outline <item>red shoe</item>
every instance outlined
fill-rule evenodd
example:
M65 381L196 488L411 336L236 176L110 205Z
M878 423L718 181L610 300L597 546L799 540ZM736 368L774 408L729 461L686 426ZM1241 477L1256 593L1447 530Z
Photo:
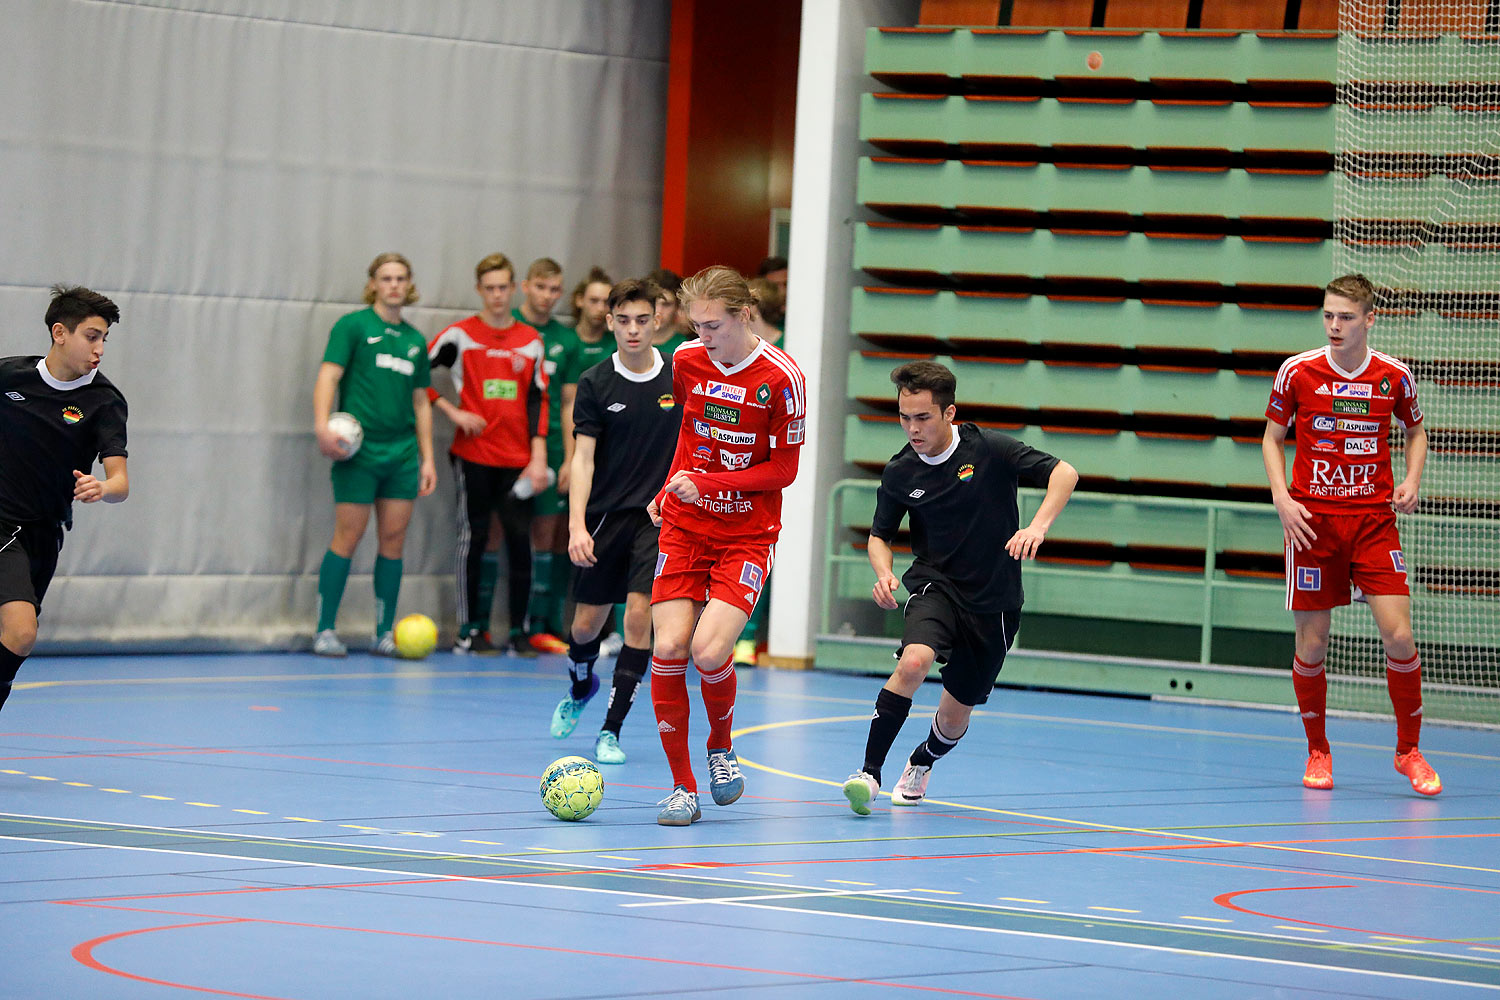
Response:
M1426 761L1418 749L1414 748L1405 754L1397 753L1394 759L1394 766L1397 771L1408 777L1414 790L1424 795L1435 796L1443 790L1440 778Z
M1333 789L1334 785L1331 769L1331 755L1325 752L1313 750L1309 755L1302 781L1305 787L1312 789L1325 790Z
M535 650L542 653L557 654L566 654L569 648L568 644L554 635L544 632L531 635L528 640L530 646Z

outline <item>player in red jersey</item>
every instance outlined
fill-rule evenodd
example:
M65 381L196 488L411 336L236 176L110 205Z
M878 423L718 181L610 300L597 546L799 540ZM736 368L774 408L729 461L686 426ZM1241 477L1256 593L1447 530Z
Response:
M1296 629L1293 682L1310 749L1302 784L1315 789L1332 789L1331 757L1325 727L1327 681L1324 669L1332 607L1349 604L1352 584L1370 607L1386 653L1386 677L1398 727L1394 765L1422 795L1438 795L1442 782L1418 750L1422 708L1419 654L1413 637L1406 566L1394 514L1414 512L1428 445L1411 370L1399 360L1368 348L1368 333L1375 319L1373 285L1361 274L1337 278L1326 287L1322 318L1328 345L1290 357L1279 369L1268 405L1263 455L1274 503L1284 530L1288 608L1293 611ZM1405 434L1405 479L1394 485L1387 436L1392 416L1399 421ZM1285 443L1291 421L1296 420L1296 447L1290 489L1287 485Z
M428 390L435 407L451 419L457 430L450 450L461 507L457 557L459 631L453 648L455 653L492 654L499 651L480 624L489 614L478 606L483 557L493 511L499 512L508 558L509 649L518 655L533 655L523 628L531 580L530 529L534 494L548 485L546 444L548 414L543 341L535 328L514 318L509 308L514 291L513 265L503 253L488 255L476 265L476 288L484 305L479 313L446 328L428 345L431 366L450 368L459 406ZM521 479L526 481L519 497L514 489Z
M715 265L683 283L679 298L699 339L682 344L673 355L673 394L683 416L666 486L647 511L663 525L651 601L655 633L652 664L652 699L675 786L657 818L660 825L685 826L700 818L696 781L689 761L686 671L690 660L697 668L709 721L708 760L711 793L716 804L727 805L739 799L745 784L730 742L736 687L732 650L769 577L781 523L781 490L795 480L806 412L805 382L801 371L787 355L752 333L753 298L744 277L729 268Z

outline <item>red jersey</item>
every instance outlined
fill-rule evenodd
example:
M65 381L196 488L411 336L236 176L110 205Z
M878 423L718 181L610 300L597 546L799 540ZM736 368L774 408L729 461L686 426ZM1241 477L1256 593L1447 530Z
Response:
M518 321L503 329L490 326L476 314L447 328L429 343L430 367L448 366L462 409L483 416L487 426L479 436L456 433L449 452L456 457L487 466L505 468L523 468L530 462L532 437L546 437L548 414L547 379L543 366L543 343L537 329ZM429 388L429 399L436 400L438 393Z
M1405 364L1381 352L1371 351L1365 362L1354 371L1344 371L1333 361L1328 346L1287 358L1278 371L1266 412L1267 418L1286 427L1294 418L1296 448L1289 493L1312 512L1327 514L1354 513L1389 508L1394 489L1388 435L1392 415L1407 429L1422 422L1413 376Z
M801 449L805 434L806 396L804 375L788 355L763 340L742 362L727 370L711 359L699 341L687 341L672 356L674 399L682 409L682 422L668 478L680 470L709 474L709 482L699 481L700 499L692 506L667 493L662 501L662 517L667 524L693 533L734 542L775 542L781 526L782 490L733 490L734 474L774 460L773 450L785 458L787 450Z

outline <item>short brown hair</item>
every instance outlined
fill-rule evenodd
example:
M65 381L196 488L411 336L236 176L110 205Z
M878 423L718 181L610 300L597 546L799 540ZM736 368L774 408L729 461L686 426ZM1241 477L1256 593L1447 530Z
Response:
M372 281L380 267L388 263L399 263L406 268L411 283L403 305L410 305L418 301L419 295L414 282L414 273L409 260L399 253L395 252L385 252L376 256L367 270L368 278ZM373 304L376 298L375 293L368 281L361 298L368 304Z
M700 271L684 282L679 292L679 304L685 308L694 301L717 300L723 302L727 312L736 313L757 304L746 280L738 271L723 265L714 265Z
M891 372L890 379L898 388L898 402L901 392L912 394L923 391L929 391L940 412L955 404L956 392L956 377L952 371L942 364L932 361L913 361L899 366Z
M480 281L485 274L497 270L504 270L510 273L513 281L515 276L514 266L508 257L503 253L497 252L488 255L479 261L475 268L476 282Z
M563 272L562 266L554 259L549 257L539 257L531 263L525 276L527 280L542 277L560 276Z
M612 313L621 305L634 301L644 302L654 308L657 300L661 294L661 289L649 279L627 279L613 286L608 297L608 309Z
M595 283L602 283L612 287L614 283L606 271L597 265L593 265L590 269L586 277L577 284L573 290L569 300L571 304L575 304L585 293L588 286Z
M676 298L682 284L682 278L672 270L665 268L658 268L647 275L646 280L653 282L664 292L669 292Z
M1361 306L1363 311L1367 313L1374 307L1376 296L1375 288L1368 278L1361 273L1353 273L1336 278L1325 287L1325 293L1339 296L1355 302Z

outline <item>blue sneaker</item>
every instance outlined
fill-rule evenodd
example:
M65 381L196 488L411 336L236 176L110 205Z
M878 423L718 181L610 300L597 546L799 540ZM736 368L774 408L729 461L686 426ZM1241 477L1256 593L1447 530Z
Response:
M621 749L618 738L613 732L601 731L597 738L595 748L595 760L601 764L622 764L627 760L625 752Z
M687 826L702 818L697 793L689 791L681 785L675 787L671 794L658 804L663 806L657 817L658 824L665 826Z
M711 795L716 804L722 806L732 804L740 798L744 790L744 779L739 767L736 755L730 748L722 750L710 750L708 754L708 765Z
M550 732L553 737L559 739L566 738L574 732L585 706L600 689L600 680L597 674L592 674L590 680L589 690L582 699L575 700L570 695L561 700L555 708L550 725Z

